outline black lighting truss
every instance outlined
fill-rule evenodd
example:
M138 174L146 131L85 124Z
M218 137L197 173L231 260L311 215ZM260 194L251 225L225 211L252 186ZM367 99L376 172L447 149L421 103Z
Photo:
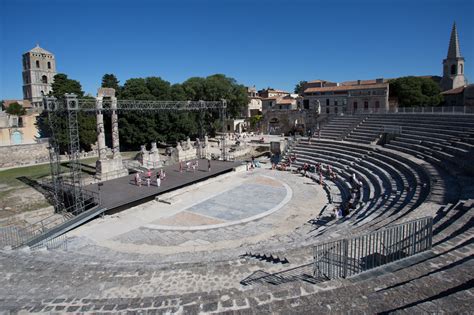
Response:
M80 144L78 122L78 112L111 112L115 110L119 112L124 111L149 111L153 112L166 111L178 112L185 111L211 111L218 110L222 125L221 154L221 160L227 160L225 134L226 101L155 101L133 100L116 100L116 107L112 109L112 101L106 98L101 101L102 109L97 109L95 99L78 99L75 94L65 94L64 99L59 100L53 97L44 97L43 101L44 105L44 110L48 112L48 118L50 130L49 150L51 173L51 179L55 212L64 212L66 208L64 199L66 195L71 196L72 212L78 214L84 211L86 206L84 192L82 188L81 173L81 166L79 161L80 151ZM68 119L69 153L69 165L70 169L69 180L69 184L64 183L64 177L61 171L59 146L56 137L58 117L67 115ZM67 188L68 192L64 193Z

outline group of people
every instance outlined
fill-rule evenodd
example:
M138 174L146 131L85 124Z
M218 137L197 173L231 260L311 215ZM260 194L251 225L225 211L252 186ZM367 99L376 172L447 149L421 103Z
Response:
M146 172L139 172L135 173L134 181L137 186L142 187L140 186L145 185L148 187L155 183L157 187L161 187L161 182L166 179L166 172L162 169L158 170L155 177L150 169L148 168ZM179 172L182 173L183 171L190 172L192 171L193 173L198 169L199 165L199 160L191 161L179 162ZM209 173L211 170L211 160L207 158L207 167ZM255 165L257 164L252 164Z
M352 212L351 211L355 210L356 194L357 196L356 189L353 189L350 196L343 202L337 207L334 208L334 212L333 216L336 220L337 219L344 217L350 214Z
M333 217L337 219L344 217L350 214L352 210L354 210L356 205L356 201L361 192L360 190L362 186L362 184L358 179L355 173L354 172L351 178L352 186L350 193L350 195L338 206L340 207L335 208L334 211Z
M297 170L298 173L303 173L304 176L307 176L307 172L319 174L319 181L321 185L323 182L323 175L325 175L332 180L336 180L337 178L337 172L333 169L331 165L328 164L327 167L320 163L313 164L313 165L306 163L304 163L302 167L298 167Z
M274 169L285 171L288 169L286 168L291 168L292 163L295 163L296 159L296 154L294 154L289 156L288 155L288 159L286 162L282 162L275 166Z
M152 172L149 168L146 172L147 173L141 172L139 172L135 173L135 178L134 176L135 184L140 187L146 184L147 187L150 187L152 184L154 178L155 180L156 186L159 187L161 186L161 181L165 180L166 178L166 172L162 169L159 170L156 174L156 176L153 176Z

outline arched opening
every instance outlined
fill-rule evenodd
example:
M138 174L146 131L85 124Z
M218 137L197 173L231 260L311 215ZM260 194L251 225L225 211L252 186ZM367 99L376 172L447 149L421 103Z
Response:
M42 82L43 84L47 84L48 83L48 79L46 75L43 75L42 78Z
M37 59L36 62L36 68L40 68L40 63Z
M48 62L47 65L48 69L51 69L51 62Z
M456 65L451 65L451 75L455 75L456 73Z
M11 143L14 145L18 144L22 144L22 133L19 131L13 131L11 135Z
M275 118L270 119L269 124L269 134L279 134L280 132L280 122L278 118L274 117Z

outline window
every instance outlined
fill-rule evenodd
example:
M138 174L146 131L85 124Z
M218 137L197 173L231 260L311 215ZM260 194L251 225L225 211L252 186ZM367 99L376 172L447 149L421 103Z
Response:
M456 73L456 65L452 65L451 68L451 75L455 75Z
M36 62L36 68L40 68L40 63L37 59Z
M306 99L304 100L303 101L303 105L304 109L309 109L309 101L310 100Z
M377 110L380 106L380 103L381 102L377 101L375 103L375 107Z
M335 107L336 106L338 105L338 101L336 99L334 102Z
M338 107L335 107L334 110L335 114L339 113L338 112Z
M359 103L355 102L353 104L353 109L356 110L357 110L358 106L358 104Z
M328 107L326 107L326 113L329 114L330 112L330 108Z
M462 74L463 72L463 64L460 64L459 67L459 74Z
M369 106L368 101L364 101L364 109L368 109Z
M51 62L48 62L47 65L48 69L51 69Z
M43 84L47 84L48 82L47 76L45 75L43 75L42 78L42 82Z
M328 99L326 99L326 105L329 106L330 102L330 100Z

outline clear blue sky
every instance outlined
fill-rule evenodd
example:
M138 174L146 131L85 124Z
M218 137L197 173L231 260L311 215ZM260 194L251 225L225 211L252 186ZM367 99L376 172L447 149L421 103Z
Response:
M86 93L95 94L104 73L114 73L122 83L133 77L159 76L173 83L181 82L190 77L222 73L235 78L243 84L292 90L297 81L319 79L339 81L384 77L388 78L409 75L441 75L442 59L446 57L452 22L456 21L460 38L461 51L466 60L465 73L474 82L474 0L376 1L301 1L245 1L229 0L173 1L29 0L0 0L0 99L22 98L21 55L34 47L36 43L55 54L58 71L80 81Z

